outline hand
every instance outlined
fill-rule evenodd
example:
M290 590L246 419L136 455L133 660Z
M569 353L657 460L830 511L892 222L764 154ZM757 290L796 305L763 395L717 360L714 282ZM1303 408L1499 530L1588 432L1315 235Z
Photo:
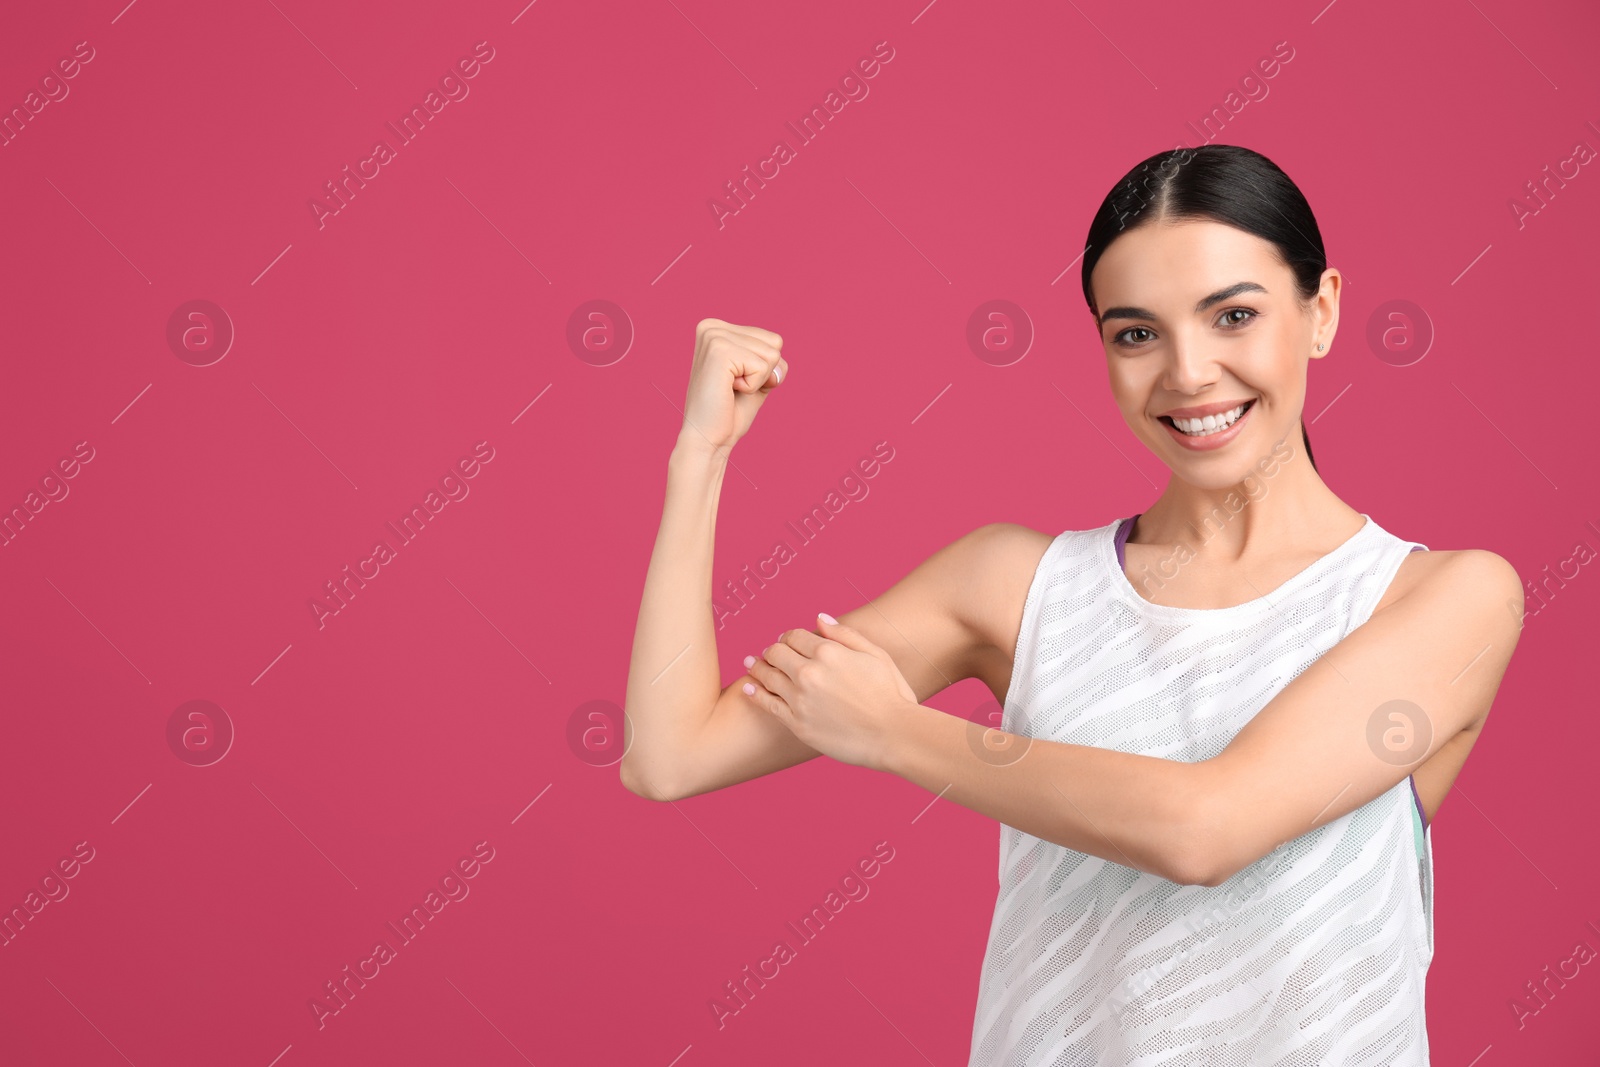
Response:
M734 325L715 318L706 318L697 323L695 353L686 395L685 423L679 434L721 452L730 449L748 430L767 395L788 377L788 365L781 357L782 338L778 334L756 327Z
M916 696L889 654L852 628L819 613L820 635L804 630L789 630L759 658L747 657L749 672L758 684L746 683L745 692L761 707L779 718L803 743L841 762L881 771L896 734L898 714L917 704Z

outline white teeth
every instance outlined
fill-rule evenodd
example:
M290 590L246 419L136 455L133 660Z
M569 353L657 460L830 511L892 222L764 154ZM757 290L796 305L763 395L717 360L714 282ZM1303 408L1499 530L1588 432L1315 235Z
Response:
M1225 429L1240 417L1245 409L1246 405L1241 405L1229 411L1196 419L1190 418L1173 418L1172 422L1181 431L1191 436L1205 436Z

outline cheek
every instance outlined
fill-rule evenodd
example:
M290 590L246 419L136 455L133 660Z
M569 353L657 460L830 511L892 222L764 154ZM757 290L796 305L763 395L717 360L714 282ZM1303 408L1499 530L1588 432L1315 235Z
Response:
M1114 360L1108 364L1108 382L1114 401L1128 422L1136 423L1143 420L1153 386L1151 371L1155 364L1142 367L1134 361L1124 359L1121 363Z

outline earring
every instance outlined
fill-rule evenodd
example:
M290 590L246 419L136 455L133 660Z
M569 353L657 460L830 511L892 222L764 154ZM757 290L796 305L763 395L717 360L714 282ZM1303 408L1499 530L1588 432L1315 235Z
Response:
M1324 345L1320 343L1316 346L1318 351L1322 351L1324 349Z

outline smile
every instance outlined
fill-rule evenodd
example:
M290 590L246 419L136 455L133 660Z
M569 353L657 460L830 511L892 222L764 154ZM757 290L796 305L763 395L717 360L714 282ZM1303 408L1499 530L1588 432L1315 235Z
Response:
M1186 447L1193 449L1208 449L1221 446L1238 434L1256 401L1251 400L1230 411L1199 419L1177 418L1159 415L1158 420L1167 428L1169 433Z

